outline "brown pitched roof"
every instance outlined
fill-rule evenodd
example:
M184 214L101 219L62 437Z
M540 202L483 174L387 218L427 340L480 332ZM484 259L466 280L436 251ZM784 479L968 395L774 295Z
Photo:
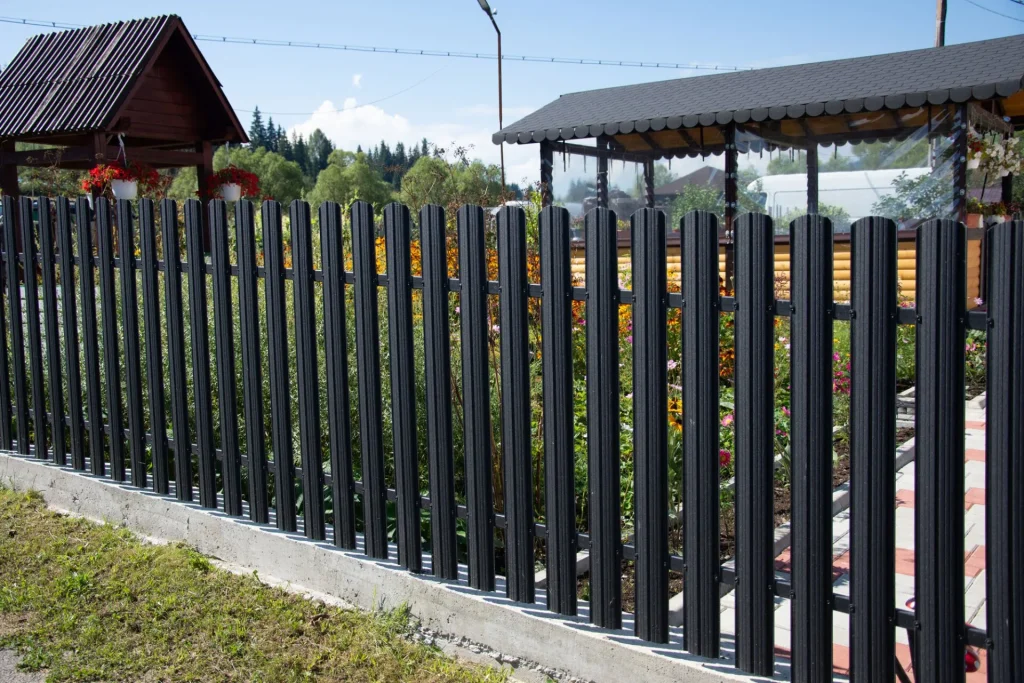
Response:
M45 136L55 134L109 131L116 123L121 109L137 88L142 74L153 65L171 37L177 33L181 36L230 120L233 130L232 141L246 141L245 132L224 95L219 83L179 17L170 15L36 35L29 39L0 76L0 137Z
M703 166L688 174L655 189L655 196L675 196L683 193L686 186L691 185L696 185L712 187L724 192L724 170L708 166Z

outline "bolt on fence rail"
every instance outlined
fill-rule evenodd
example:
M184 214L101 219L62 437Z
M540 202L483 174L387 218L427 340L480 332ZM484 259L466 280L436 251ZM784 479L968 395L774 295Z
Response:
M681 220L682 280L666 283L665 214L648 208L632 216L632 289L619 283L614 212L599 208L586 215L584 286L572 282L570 223L566 210L546 207L539 216L538 259L529 252L524 210L506 207L497 212L496 234L481 207L460 208L451 231L441 207L424 206L416 220L402 204L385 206L379 226L373 206L324 203L315 222L305 201L292 202L286 227L280 204L185 202L71 201L3 197L3 304L0 308L0 447L106 477L189 501L198 486L200 505L293 531L386 559L394 539L400 565L454 581L464 561L471 588L494 592L498 572L512 600L533 603L542 584L549 611L570 616L589 600L589 619L601 628L622 628L624 562L635 564L635 633L653 644L669 640L669 573L682 573L685 649L703 657L718 657L723 643L719 602L722 588L736 590L736 667L769 677L774 671L773 598L792 599L792 680L821 681L832 675L832 612L851 614L852 678L861 682L894 678L896 628L913 629L918 643L917 676L936 681L963 680L963 644L988 648L990 681L1024 679L1024 507L1024 222L990 227L991 294L986 312L967 312L964 303L964 227L949 221L930 221L918 229L917 308L897 305L896 225L886 218L864 218L852 226L852 302L832 301L832 228L824 217L803 216L792 223L792 300L774 297L772 218L748 213L736 221L736 294L719 292L717 217L693 211ZM949 501L963 497L964 330L988 331L987 551L989 618L987 632L963 624L963 518ZM900 324L918 327L916 610L894 607L895 331ZM850 321L852 341L852 583L849 597L833 593L831 570L832 321ZM780 316L792 325L792 574L777 575L773 566L773 326ZM735 315L736 565L719 558L719 318ZM632 327L632 450L634 480L623 485L619 334L623 310ZM679 356L682 366L682 471L673 474L666 453L666 360ZM682 555L670 554L669 480L680 474ZM584 378L574 373L575 306L585 307ZM666 319L680 315L682 348L666 349ZM582 598L576 581L585 551L589 595ZM623 527L623 495L636 509L633 528ZM544 467L534 468L531 448L539 438ZM213 235L209 259L201 238L206 224ZM543 585L535 574L538 552L547 571ZM535 383L540 396L539 415L531 407ZM377 272L381 244L387 273Z

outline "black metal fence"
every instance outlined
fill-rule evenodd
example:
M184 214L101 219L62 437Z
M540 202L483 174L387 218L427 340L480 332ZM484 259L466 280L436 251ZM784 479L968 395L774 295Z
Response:
M917 309L897 305L896 226L888 219L868 218L853 224L853 296L849 305L832 301L832 226L813 215L792 223L792 300L776 300L773 285L773 224L768 216L747 214L736 220L736 296L719 294L717 217L697 211L682 219L682 293L666 287L665 214L646 208L632 216L632 291L619 288L614 213L599 208L586 216L586 287L572 286L569 213L550 207L540 215L540 284L527 281L526 215L509 207L497 213L498 281L488 281L482 208L467 206L457 211L458 278L449 277L445 211L424 206L415 226L408 209L395 203L383 208L387 274L377 273L374 208L359 201L350 210L352 272L345 270L342 209L325 202L315 223L304 201L290 205L291 267L286 267L282 209L275 201L262 204L262 243L256 240L256 207L244 200L235 206L237 264L230 263L228 206L187 201L183 213L187 262L182 262L178 206L150 201L97 203L3 198L5 301L0 317L0 446L166 494L212 507L354 550L361 534L368 557L389 557L388 505L393 502L399 564L422 572L427 551L434 576L455 580L463 556L472 588L495 591L496 529L501 531L507 594L515 601L535 601L535 549L545 548L547 609L577 615L576 553L590 551L590 621L603 628L622 628L622 561L636 561L635 631L643 641L668 642L669 570L683 573L685 649L707 658L720 656L720 590L736 590L736 667L763 676L774 671L774 598L792 599L792 679L817 682L832 678L832 612L850 614L853 679L893 681L896 628L912 630L917 643L917 681L963 681L965 644L988 649L989 681L1024 680L1024 222L992 227L987 312L965 311L963 225L932 220L918 230ZM964 626L964 517L956 501L964 498L964 335L967 327L988 332L987 514L988 630ZM897 325L917 325L916 611L895 608L894 545L895 362ZM848 319L852 328L852 589L849 597L832 593L832 323ZM773 566L773 326L779 315L792 319L792 573L778 576ZM719 559L719 315L736 314L736 567ZM682 357L684 395L683 554L670 556L665 366L668 352ZM624 541L620 510L619 306L632 307L635 536ZM576 529L571 331L573 300L586 304L587 532ZM544 492L535 492L530 455L527 312L530 299L540 299L543 403ZM487 302L499 296L504 509L494 510ZM379 288L386 288L392 453L385 453ZM453 425L452 296L458 296L464 420ZM421 490L414 385L425 381L428 490ZM422 290L423 368L414 361L413 290ZM681 308L683 348L666 350L666 315ZM465 491L456 491L453 433L463 429ZM265 330L269 372L269 430L265 423L261 350ZM293 458L291 381L298 382L298 468ZM357 382L359 463L355 463L350 381ZM318 352L326 359L326 425L321 422ZM422 275L413 277L411 235L418 229ZM314 224L320 230L321 270L314 269ZM204 217L213 236L209 261L202 248ZM294 321L286 315L286 282L291 282ZM212 286L214 333L210 331L206 287ZM543 497L544 524L535 519L534 496ZM288 330L294 330L295 372L290 367ZM349 373L349 339L354 338L357 367ZM354 303L354 336L348 331L348 301ZM324 443L329 443L329 477L324 470Z

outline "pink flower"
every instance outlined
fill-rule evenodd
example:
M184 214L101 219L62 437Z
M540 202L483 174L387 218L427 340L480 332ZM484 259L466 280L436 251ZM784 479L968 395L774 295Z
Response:
M839 362L840 360L840 355L838 352L834 352L833 355L833 361L835 362Z
M456 306L455 308L455 312L456 314L460 314L461 313L461 309L460 306Z
M781 406L781 410L785 416L790 417L791 415L790 410L785 406Z
M731 452L725 449L720 449L720 466L723 467L727 466L731 461Z
M984 300L979 297L974 298L974 302L977 306L981 306L984 305Z
M632 335L628 335L626 339L627 343L632 344L633 342L633 337Z
M734 417L731 413L724 416L721 421L722 426L728 427L734 422Z
M670 370L674 370L678 365L678 363L673 359L669 359L667 362L667 369Z

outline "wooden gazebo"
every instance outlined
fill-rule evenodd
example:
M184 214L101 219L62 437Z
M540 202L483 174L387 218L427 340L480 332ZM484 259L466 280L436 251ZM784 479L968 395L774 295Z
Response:
M18 196L18 167L53 167L85 170L119 157L161 168L196 166L200 180L212 171L212 149L215 144L248 142L246 134L226 98L220 84L180 18L172 15L36 35L28 40L0 77L0 189L5 195ZM17 150L17 142L43 144L43 149Z
M807 156L807 208L811 214L818 210L817 146L904 138L926 126L928 136L948 138L959 153L954 155L952 215L964 216L966 200L967 121L1007 133L1024 127L1024 34L971 43L865 57L680 79L566 94L493 135L493 143L540 144L541 180L545 203L551 203L552 161L556 152L597 157L597 205L607 206L609 160L641 163L645 173L647 206L654 206L653 162L659 159L725 154L725 231L729 229L736 210L738 154L766 149L801 149ZM596 144L579 144L579 139L593 139Z

